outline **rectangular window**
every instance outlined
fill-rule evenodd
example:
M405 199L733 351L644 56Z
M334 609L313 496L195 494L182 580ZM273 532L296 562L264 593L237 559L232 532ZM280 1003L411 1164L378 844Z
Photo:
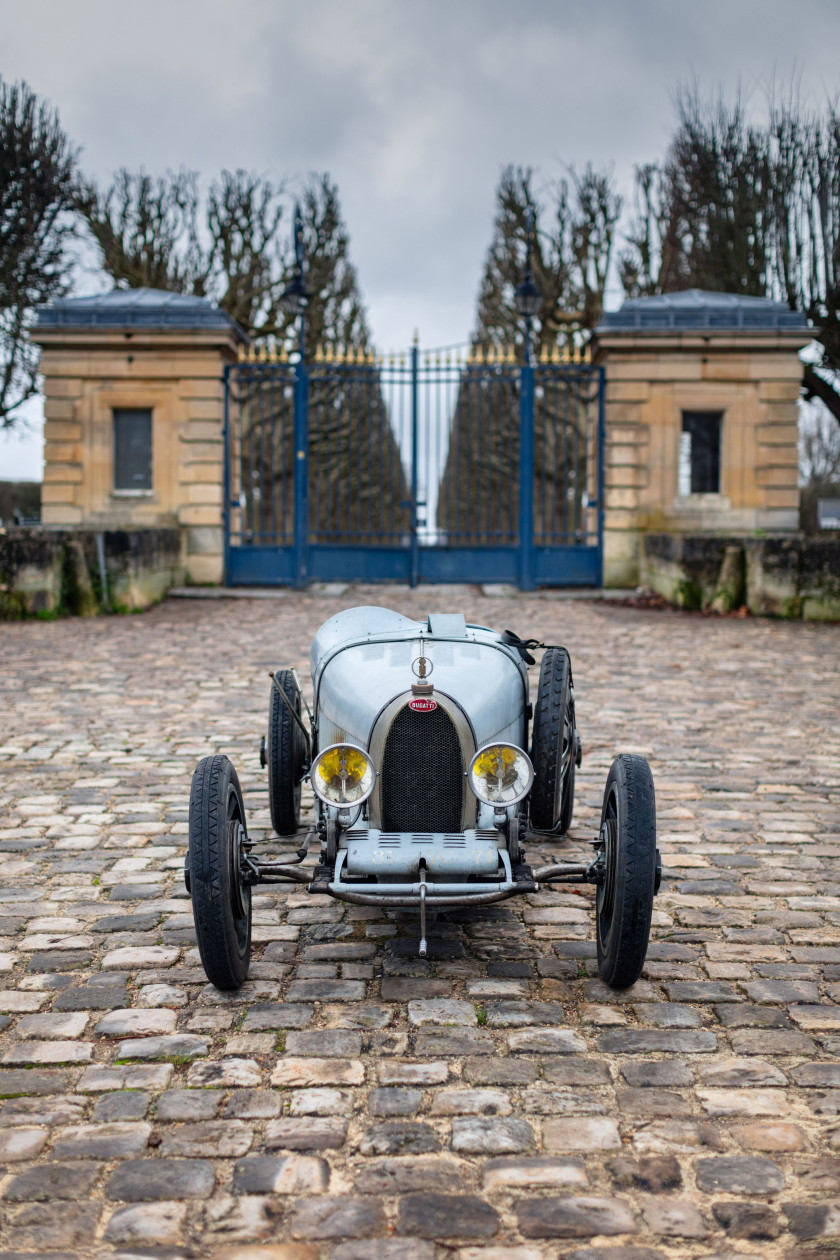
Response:
M152 490L152 409L137 409L115 408L113 412L114 440L114 491L124 491L147 492Z
M720 457L722 412L694 412L684 411L682 415L682 427L679 456L679 494L683 496L691 494L720 494Z

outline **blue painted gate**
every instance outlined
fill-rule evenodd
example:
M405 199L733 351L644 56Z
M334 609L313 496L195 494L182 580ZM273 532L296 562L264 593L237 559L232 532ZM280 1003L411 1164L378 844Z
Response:
M225 370L225 500L226 580L229 585L306 585L312 581L512 583L522 588L602 584L604 370L588 363L580 352L523 366L502 350L467 356L422 352L415 346L409 353L382 358L360 351L340 355L328 352L309 364L253 355Z

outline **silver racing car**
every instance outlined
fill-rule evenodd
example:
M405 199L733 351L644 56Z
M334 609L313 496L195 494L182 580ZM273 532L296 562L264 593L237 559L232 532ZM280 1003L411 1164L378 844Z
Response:
M560 836L568 830L573 815L575 770L581 762L570 657L562 646L544 648L535 705L529 701L528 667L541 643L468 623L461 614L432 614L422 623L380 607L358 607L339 613L320 626L310 650L315 710L308 711L296 671L282 668L272 673L267 732L261 744L261 762L267 769L271 824L281 837L299 831L302 781L308 777L315 795L315 815L301 848L290 858L268 861L254 856L237 772L224 754L201 759L192 778L185 880L191 895L200 957L209 979L221 989L238 989L248 974L251 939L251 888L258 883L280 882L304 884L310 893L356 904L414 910L419 915L418 954L426 956L426 913L488 904L565 883L597 885L595 920L599 971L607 984L620 989L635 983L643 968L661 866L657 847L654 788L648 763L640 756L621 754L610 767L591 861L530 868L523 845L529 833ZM320 849L317 865L302 865L315 841Z

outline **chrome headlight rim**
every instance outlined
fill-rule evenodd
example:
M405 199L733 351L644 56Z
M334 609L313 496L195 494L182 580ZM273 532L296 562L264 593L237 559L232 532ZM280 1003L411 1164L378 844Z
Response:
M352 809L362 805L369 799L374 790L378 776L378 771L372 758L367 750L356 744L347 741L343 741L328 746L320 751L313 761L308 773L308 777L314 793L319 800L329 808ZM349 750L362 756L365 760L370 770L370 780L363 792L352 800L342 802L331 798L319 789L316 772L320 763L329 753L341 750Z
M529 794L533 785L535 774L533 764L527 752L517 745L504 741L491 741L478 749L470 761L466 776L469 787L475 797L482 803L501 809L505 809L509 806L521 803ZM478 791L474 779L474 768L479 758L484 754L493 749L508 749L524 761L526 773L525 782L516 795L503 799L493 798Z

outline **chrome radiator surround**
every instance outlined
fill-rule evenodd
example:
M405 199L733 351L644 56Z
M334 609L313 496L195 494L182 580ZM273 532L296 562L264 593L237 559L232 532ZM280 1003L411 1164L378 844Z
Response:
M372 730L368 746L368 750L375 764L381 771L384 760L387 741L393 724L397 716L413 698L413 693L409 690L397 696L379 713ZM471 724L461 707L448 696L436 690L431 697L450 719L455 727L465 771L477 748ZM460 831L475 827L478 804L464 780L461 795ZM374 790L369 800L369 818L372 827L383 828L382 773L379 774Z

